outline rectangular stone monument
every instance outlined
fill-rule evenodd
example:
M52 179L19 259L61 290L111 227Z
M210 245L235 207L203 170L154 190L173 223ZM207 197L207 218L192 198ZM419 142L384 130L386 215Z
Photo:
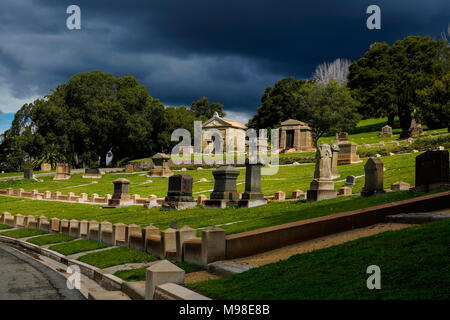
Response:
M192 196L193 178L187 174L180 174L178 175L173 175L169 177L169 181L168 192L162 205L162 210L182 210L196 207L197 203Z
M355 163L361 162L360 158L357 154L357 144L353 142L349 141L341 141L341 139L338 145L338 146L340 150L338 154L337 164L340 165L350 164Z
M241 195L237 192L236 183L237 178L241 172L239 170L233 167L229 166L223 166L214 171L213 170L214 182L214 189L210 196L210 200L205 200L205 208L222 208L233 205L237 204Z
M392 135L392 127L388 126L390 125L386 125L382 128L381 135L380 133L379 137L392 137L393 133Z
M98 179L102 178L102 176L101 172L99 168L90 168L92 169L86 168L85 171L84 175L81 177L84 178Z
M296 200L299 199L306 199L306 194L301 190L295 190L292 192L292 196L291 198Z
M42 163L41 166L41 171L51 171L52 169L52 168L51 164L47 163Z
M365 174L365 184L361 192L361 196L369 196L373 195L384 194L385 192L383 188L383 164L380 159L375 157L369 158L364 166Z
M170 157L167 155L163 153L156 153L152 158L153 164L153 168L148 172L148 176L153 177L169 177L173 175L173 173L170 169L169 164Z
M415 187L411 191L418 191L427 192L444 188L450 187L449 158L449 153L446 149L441 151L428 151L416 157L415 180Z
M249 159L246 159L246 170L245 191L242 195L241 199L238 203L239 208L247 208L254 207L262 205L267 204L267 200L264 199L264 195L261 191L261 173L262 163L250 164Z
M156 195L150 195L147 199L144 204L144 208L154 208L159 206L158 201L158 199Z
M105 198L108 204L103 208L116 208L120 207L133 205L133 202L130 197L129 192L129 188L130 182L129 180L124 178L120 178L113 181L114 187L114 192L113 196L109 199L108 195Z
M356 179L356 177L354 176L348 176L347 175L346 180L345 186L350 186L355 185Z
M276 201L285 201L286 199L286 194L285 192L280 190L280 191L275 192L274 199Z
M54 180L66 180L70 179L71 175L70 177L71 172L70 165L67 163L58 163L56 167L56 174L54 178Z
M131 164L129 164L125 166L125 173L129 174L134 172L134 166Z
M33 174L33 169L31 168L28 168L24 169L24 179L33 179L34 175Z
M327 199L336 198L337 194L334 188L334 183L331 177L331 160L332 154L330 146L327 144L321 144L318 148L316 152L316 165L314 175L314 180L310 183L310 188L307 192L307 201L318 201Z
M346 186L342 187L341 187L338 192L338 195L343 196L348 196L352 195L352 188L348 187L344 187Z
M392 191L396 191L409 190L410 188L410 184L402 181L398 181L400 182L396 182L391 185L391 189Z

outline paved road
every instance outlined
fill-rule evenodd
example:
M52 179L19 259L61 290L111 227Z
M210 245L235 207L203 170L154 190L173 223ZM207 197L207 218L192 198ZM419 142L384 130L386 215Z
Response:
M80 300L85 299L78 290L69 290L66 285L66 279L55 271L29 257L10 248L4 245L0 244L0 300Z

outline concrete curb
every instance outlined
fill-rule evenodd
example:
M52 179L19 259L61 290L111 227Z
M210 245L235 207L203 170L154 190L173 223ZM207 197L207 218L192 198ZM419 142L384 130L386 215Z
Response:
M38 246L21 240L8 237L0 235L0 242L19 247L33 252L49 258L65 265L75 265L79 267L82 274L93 280L107 290L111 291L118 290L122 290L122 285L124 281L117 277L113 275L109 274L103 274L99 268L95 267L79 261L71 259L68 259L63 255L51 250L45 248L41 248Z
M0 243L2 243L24 249L49 258L60 263L68 266L75 265L79 267L82 274L98 284L108 292L89 291L88 298L90 300L145 300L145 282L143 288L135 283L125 281L111 274L105 274L98 268L74 259L69 259L63 255L54 251L20 240L0 235ZM212 300L184 287L170 283L166 283L156 287L157 295L160 300ZM33 262L48 268L45 263Z

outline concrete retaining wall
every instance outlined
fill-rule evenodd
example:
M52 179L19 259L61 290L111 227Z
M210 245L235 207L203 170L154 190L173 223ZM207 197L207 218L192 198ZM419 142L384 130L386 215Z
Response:
M226 258L230 259L248 256L259 253L275 249L292 244L335 233L371 225L384 221L386 216L401 213L422 212L426 212L444 209L450 207L450 192L444 192L442 193L429 195L363 209L295 222L226 236Z

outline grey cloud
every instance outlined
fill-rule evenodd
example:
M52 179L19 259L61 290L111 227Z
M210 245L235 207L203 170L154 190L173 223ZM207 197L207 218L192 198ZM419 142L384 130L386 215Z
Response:
M324 0L310 1L288 0L231 0L227 1L195 0L190 1L180 0L151 1L133 0L124 1L98 0L60 1L48 0L3 0L0 15L0 85L6 86L13 98L22 99L44 94L77 72L100 70L120 76L130 74L146 85L151 95L170 105L188 104L202 96L224 103L227 110L247 115L254 112L266 87L285 76L310 77L316 65L324 61L331 61L338 57L356 59L366 51L371 43L378 41L392 42L411 34L438 36L447 25L450 2L446 0L400 0L396 1L350 0L342 1ZM78 4L82 11L82 31L70 31L65 28L66 9L69 4ZM370 31L365 27L366 9L369 4L379 4L382 10L382 30Z

